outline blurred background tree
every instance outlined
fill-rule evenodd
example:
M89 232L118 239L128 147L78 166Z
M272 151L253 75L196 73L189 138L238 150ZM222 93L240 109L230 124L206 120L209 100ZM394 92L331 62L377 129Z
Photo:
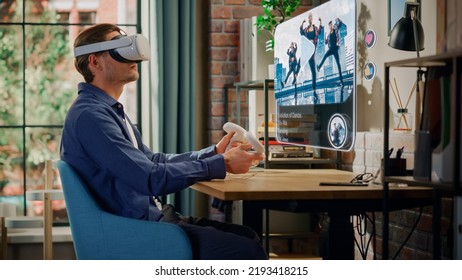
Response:
M38 166L47 159L58 157L58 150L55 145L50 145L50 139L59 143L59 139L65 116L75 93L76 80L73 65L73 58L70 49L67 27L53 24L59 22L60 16L56 11L42 6L41 1L25 1L24 16L19 1L6 0L0 6L0 22L19 23L0 25L0 81L0 154L1 169L12 169L11 162L19 157L24 159L28 167ZM35 24L21 25L23 15L26 21ZM24 145L27 149L24 153ZM54 150L49 149L53 146Z

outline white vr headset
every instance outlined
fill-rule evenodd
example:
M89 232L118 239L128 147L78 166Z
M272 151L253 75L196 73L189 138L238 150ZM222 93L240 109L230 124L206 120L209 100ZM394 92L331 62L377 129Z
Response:
M146 37L141 34L138 34L129 36L121 35L115 37L109 41L105 41L81 46L74 48L74 57L104 51L108 51L112 58L120 62L127 63L146 61L150 59L150 46L148 41Z

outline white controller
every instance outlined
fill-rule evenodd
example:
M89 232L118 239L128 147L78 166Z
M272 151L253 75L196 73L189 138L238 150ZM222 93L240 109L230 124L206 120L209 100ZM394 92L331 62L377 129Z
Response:
M243 128L236 124L231 122L228 122L224 124L223 128L225 132L229 133L232 131L236 132L235 133L232 138L230 142L230 143L238 141L239 142L245 142L246 139L252 145L255 150L256 154L262 154L264 151L264 147L252 133L247 131Z

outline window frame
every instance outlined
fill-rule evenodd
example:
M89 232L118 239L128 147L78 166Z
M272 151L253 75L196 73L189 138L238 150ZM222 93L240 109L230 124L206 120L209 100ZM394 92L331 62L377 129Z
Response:
M29 0L16 0L18 8L22 9L21 22L0 22L0 26L18 26L22 31L22 41L19 46L22 48L22 82L22 118L21 123L13 124L0 124L0 130L21 130L22 136L22 184L23 192L22 196L23 204L23 213L17 214L27 215L28 209L28 203L26 197L28 191L27 156L28 158L27 129L43 129L49 131L59 129L63 129L64 123L58 124L29 124L26 117L28 108L27 105L27 86L26 82L28 77L26 72L27 68L26 57L26 41L27 35L25 31L29 26L59 26L68 27L77 26L81 28L96 24L98 20L96 10L94 14L95 23L76 23L62 22L50 23L30 22L26 17L26 2ZM140 73L140 78L136 83L136 110L135 123L141 132L142 122L141 90L142 88L142 66L137 66ZM141 0L135 0L136 6L136 23L121 23L113 22L122 28L135 28L137 33L141 33ZM84 13L91 13L93 12L85 9ZM63 11L56 10L57 13L62 13ZM77 85L75 85L75 93L77 90ZM122 2L119 0L118 4Z

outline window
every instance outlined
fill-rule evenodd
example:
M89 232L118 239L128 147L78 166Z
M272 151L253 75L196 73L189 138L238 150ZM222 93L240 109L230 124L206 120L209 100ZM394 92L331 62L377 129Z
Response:
M0 5L0 77L0 162L0 202L10 202L17 205L18 214L33 215L42 215L42 207L41 203L26 201L25 194L28 190L44 188L44 168L46 159L58 159L61 133L64 120L67 110L77 94L77 84L83 80L79 73L74 69L72 44L79 31L88 25L105 22L110 22L119 25L129 34L137 33L141 30L137 13L140 0L89 0L85 1L63 0L1 0ZM139 122L138 108L139 84L133 83L127 86L121 100L132 120ZM64 202L53 202L55 218L66 219L66 214ZM59 176L55 176L54 188L60 188Z

